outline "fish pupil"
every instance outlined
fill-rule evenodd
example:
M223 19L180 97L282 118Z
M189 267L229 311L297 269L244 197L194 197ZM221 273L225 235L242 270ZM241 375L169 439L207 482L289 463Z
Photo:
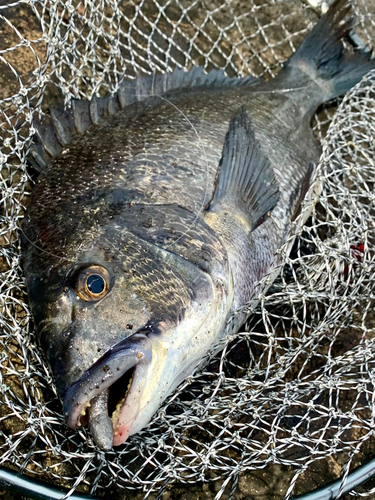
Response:
M90 292L97 295L102 293L104 291L105 287L105 283L103 278L99 275L92 275L87 278L87 287Z

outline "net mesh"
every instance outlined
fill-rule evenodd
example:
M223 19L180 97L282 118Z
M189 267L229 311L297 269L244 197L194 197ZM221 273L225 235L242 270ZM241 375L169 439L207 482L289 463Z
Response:
M350 470L375 455L375 315L373 307L375 276L375 196L374 192L375 72L371 73L344 98L322 108L313 125L324 146L316 180L323 183L323 193L307 224L301 228L297 220L289 239L296 242L289 257L283 248L284 262L280 275L240 333L228 338L221 353L210 359L204 370L188 379L160 410L146 429L130 439L120 451L104 453L96 449L87 430L72 431L65 426L48 367L36 345L19 262L19 228L34 178L25 161L33 133L32 116L49 109L62 92L67 106L72 97L89 97L114 91L125 77L182 67L222 68L230 75L275 75L319 17L320 2L293 0L150 0L115 2L110 0L58 1L23 0L0 6L0 174L1 192L0 215L0 464L68 488L116 498L228 498L235 493L235 498L280 499L307 492L342 476L344 482ZM355 41L370 47L375 35L375 1L359 0L352 3L356 14ZM375 494L374 484L367 484L354 494L369 497Z

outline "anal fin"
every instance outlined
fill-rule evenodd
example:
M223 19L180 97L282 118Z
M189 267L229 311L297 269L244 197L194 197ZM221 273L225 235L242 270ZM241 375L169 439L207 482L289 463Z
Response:
M311 162L307 171L304 177L301 182L291 194L290 201L290 206L292 209L292 213L291 222L295 221L298 216L300 215L303 201L304 201L308 191L311 185L312 181L316 168L315 162Z
M252 124L246 112L246 108L242 107L238 113L231 119L226 137L216 179L214 192L211 200L205 210L218 213L223 210L231 209L235 215L236 211L246 223L247 228L250 232L256 229L262 223L278 202L279 198L279 189L272 166L256 140Z

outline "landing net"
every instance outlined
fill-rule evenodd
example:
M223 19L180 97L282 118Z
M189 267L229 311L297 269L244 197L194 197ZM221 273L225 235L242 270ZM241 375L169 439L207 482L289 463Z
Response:
M375 167L374 163L375 117L375 71L338 102L325 106L315 118L315 129L324 146L316 182L323 182L323 192L311 218L302 229L297 222L289 238L297 236L291 256L285 257L281 274L241 332L228 338L224 350L165 403L146 430L131 438L121 451L104 453L96 449L87 430L72 431L65 426L49 370L36 346L19 260L19 229L35 176L25 163L33 132L32 120L38 111L46 112L62 94L67 105L72 97L90 98L94 94L103 95L115 90L125 77L199 65L208 70L221 67L231 76L258 75L274 77L326 8L325 2L292 0L131 0L119 3L111 0L59 1L24 0L0 5L0 246L0 465L66 488L111 498L230 498L281 499L311 491L339 477L346 479L351 470L375 455L375 318L374 307L375 273ZM358 0L352 3L357 17L353 43L370 47L375 37L375 5L373 0ZM369 483L356 490L358 495L373 498L375 490Z

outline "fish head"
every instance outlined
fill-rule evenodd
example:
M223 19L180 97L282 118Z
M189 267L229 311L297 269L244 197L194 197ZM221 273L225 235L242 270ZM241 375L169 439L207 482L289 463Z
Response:
M45 232L46 218L40 221L44 228L42 232L37 221L29 217L24 225L23 266L27 281L29 300L41 346L46 354L54 376L58 390L64 402L64 411L69 427L77 428L88 423L99 447L107 449L124 443L128 437L145 427L166 398L195 368L204 355L223 331L231 300L231 287L226 263L218 265L215 272L209 272L190 260L130 231L116 220L86 232L84 238L80 232L66 231L50 220L51 231Z

